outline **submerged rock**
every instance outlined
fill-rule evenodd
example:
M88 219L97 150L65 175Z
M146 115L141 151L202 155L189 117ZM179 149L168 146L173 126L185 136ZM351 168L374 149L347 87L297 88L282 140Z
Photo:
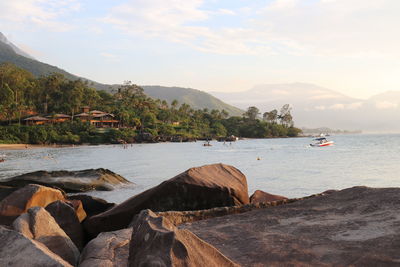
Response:
M0 266L17 267L27 266L34 267L52 266L55 267L71 267L73 266L51 251L44 245L26 237L20 233L6 228L0 225Z
M54 253L58 255L66 261L75 266L78 262L80 253L77 248L67 235L60 227L51 215L42 207L33 207L16 219L13 224L13 228L26 237L41 243Z
M292 203L268 208L255 210L240 214L208 219L187 224L179 227L191 231L207 242L214 246L227 256L243 266L399 266L400 234L400 225L399 221L400 207L400 188L379 188L355 187L328 194L324 194Z
M254 204L256 203L267 202L283 200L287 199L289 199L283 196L270 194L266 192L260 190L256 190L250 198L250 203Z
M129 267L150 266L174 266L178 267L182 266L239 266L227 258L214 247L199 238L188 230L180 230L163 217L159 217L149 210L144 210L133 220L133 229L129 252Z
M129 199L124 202L105 212L89 218L84 223L87 232L94 236L101 232L111 231L126 228L132 219L134 215L145 209L150 209L156 211L166 211L173 210L178 211L207 209L215 207L220 207L240 205L249 203L249 201L246 177L237 169L231 166L222 164L214 164L200 167L192 168L159 185Z
M44 171L37 171L17 176L1 181L0 185L4 185L14 187L22 187L28 184L40 184L45 186L56 187L61 189L68 193L77 192L83 192L92 190L107 191L112 191L117 185L128 184L132 183L123 177L107 169L100 168L98 169L92 169L77 171L54 171L50 172Z
M94 239L89 242L85 247L81 254L80 259L79 267L105 266L109 266L128 267L129 245L131 238L132 232L132 228L128 228L112 232L107 232L101 233Z
M35 206L44 207L53 202L59 200L65 200L63 193L59 190L35 184L29 184L24 187L17 190L12 193L5 198L0 202L0 224L4 224L8 225L12 223L18 216L26 212L30 208Z

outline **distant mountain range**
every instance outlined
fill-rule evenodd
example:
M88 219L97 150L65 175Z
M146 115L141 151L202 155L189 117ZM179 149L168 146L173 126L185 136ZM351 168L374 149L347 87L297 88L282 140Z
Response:
M231 105L229 105L209 94L195 89L175 87L151 86L143 86L145 94L155 99L165 100L170 103L175 99L181 104L186 103L196 109L208 108L209 110L216 109L220 110L224 109L231 115L241 115L245 112ZM109 85L95 82L85 78L79 77L57 67L38 61L7 40L7 39L0 31L0 63L6 62L10 62L30 72L37 77L48 75L52 73L61 73L68 79L72 80L81 79L86 80L94 87L98 90L111 91L116 89L119 85Z
M220 92L212 92L213 95L228 103L236 106L240 108L245 108L251 105L258 107L263 112L278 109L285 104L290 104L293 108L292 112L296 125L301 127L314 128L325 126L330 128L352 130L360 130L374 132L400 132L400 91L391 91L376 95L366 100L349 97L338 92L311 84L301 83L291 83L289 84L270 84L258 85L247 91L230 93Z

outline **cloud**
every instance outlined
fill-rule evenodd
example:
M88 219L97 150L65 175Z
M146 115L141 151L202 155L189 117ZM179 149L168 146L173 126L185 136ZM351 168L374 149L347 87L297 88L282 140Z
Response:
M388 101L380 101L382 102L377 102L375 103L375 107L378 109L394 109L398 107L398 104L397 103L393 103Z
M71 12L74 12L79 10L81 6L78 0L14 0L10 1L0 1L0 23L7 25L23 25L31 27L34 25L56 31L65 31L71 29L70 25L59 20L59 18Z
M364 105L363 104L362 102L356 102L348 104L338 103L328 106L321 105L319 106L315 106L313 109L322 111L323 110L355 110L360 108Z

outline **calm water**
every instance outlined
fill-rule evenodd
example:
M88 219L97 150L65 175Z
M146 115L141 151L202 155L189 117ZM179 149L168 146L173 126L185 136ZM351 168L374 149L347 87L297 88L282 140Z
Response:
M131 196L156 185L191 167L220 162L232 165L239 169L247 176L250 194L257 189L290 197L299 197L321 192L330 189L341 189L357 185L364 185L376 187L400 187L399 167L400 151L400 135L349 135L333 136L329 138L335 141L336 145L332 147L318 148L312 148L308 146L312 138L243 140L236 142L231 145L212 141L213 147L203 147L202 142L186 143L136 144L126 150L119 146L86 146L70 148L48 148L7 151L0 151L0 155L5 153L7 160L0 164L0 179L11 177L15 175L38 170L78 170L90 168L107 168L123 176L137 185L126 187L110 192L93 192L92 194L114 202L120 202Z

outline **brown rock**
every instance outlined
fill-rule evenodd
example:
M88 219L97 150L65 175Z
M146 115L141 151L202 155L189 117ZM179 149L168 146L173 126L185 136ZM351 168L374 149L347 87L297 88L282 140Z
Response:
M205 242L189 231L177 229L173 224L163 217L159 217L150 210L144 210L134 219L132 237L130 244L129 257L129 267L144 266L175 266L177 267L184 266L239 266L221 254L216 248Z
M88 217L101 213L115 206L115 203L109 203L103 199L90 196L86 195L75 195L67 197L70 200L79 200L82 202L83 208L86 213Z
M20 215L26 212L30 208L35 206L44 207L53 202L59 200L64 200L64 196L61 191L51 188L35 184L31 184L15 191L9 195L0 202L0 224L4 224L9 225Z
M107 232L101 233L94 239L89 242L85 247L81 254L80 259L79 267L105 266L116 267L128 267L129 245L131 238L132 232L132 228L128 228L112 232Z
M81 201L79 200L67 200L66 202L70 203L72 207L73 207L80 223L81 222L87 217L87 215L83 207L83 205Z
M244 266L399 266L400 236L400 225L399 221L400 207L400 188L378 188L355 187L326 195L316 196L288 204L255 210L237 215L230 215L191 223L179 227L191 231L207 242L214 246L231 259Z
M64 201L56 201L48 205L46 208L45 208L55 220L57 223L74 243L80 251L83 249L85 241L83 228L72 205L68 202Z
M283 196L270 194L266 192L260 190L256 190L250 198L250 203L255 204L255 203L268 202L283 200L287 199L289 199Z
M19 188L8 187L10 186L4 186L0 185L0 201L1 201L6 197L18 189Z
M42 207L34 207L29 209L27 213L23 214L14 221L13 226L14 230L19 232L26 237L41 243L54 253L58 255L66 261L75 266L77 264L79 257L79 251L72 241L60 227L51 215Z
M45 266L60 267L73 267L69 263L65 261L60 257L52 252L45 246L39 242L30 239L15 231L6 228L0 225L0 266L15 267L23 267L27 266L32 267L41 267Z
M101 232L116 230L126 228L134 215L139 213L142 209L150 209L156 211L181 210L196 210L245 204L249 203L246 177L237 169L231 166L222 164L214 164L195 168L192 168L157 186L131 198L109 210L101 214L89 218L85 221L84 225L87 232L94 236Z
M9 179L0 181L0 185L3 185L15 187L22 187L28 184L40 184L45 186L61 188L63 190L69 193L91 191L91 190L110 191L114 189L116 185L129 184L133 184L121 176L109 170L100 168L101 169L92 169L77 171L55 171L51 172L43 171L38 171L25 174L10 178Z

